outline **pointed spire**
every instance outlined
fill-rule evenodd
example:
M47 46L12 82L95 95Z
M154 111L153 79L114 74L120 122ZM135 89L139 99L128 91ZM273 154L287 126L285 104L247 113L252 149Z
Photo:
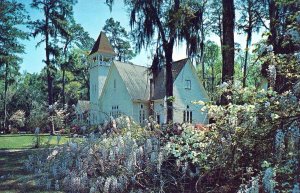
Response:
M115 56L116 54L113 49L107 37L104 32L101 31L101 32L97 40L94 45L90 54L90 55L96 53L96 52L104 54L107 54Z

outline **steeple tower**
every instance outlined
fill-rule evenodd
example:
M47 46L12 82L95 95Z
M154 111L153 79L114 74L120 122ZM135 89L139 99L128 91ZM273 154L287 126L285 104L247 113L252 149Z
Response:
M109 68L116 54L113 49L107 37L104 32L101 32L90 53L88 59L89 63L90 83L90 123L93 124L98 124L100 120L101 113L100 104L99 102L102 90L108 74Z
M108 62L110 63L112 59L116 56L116 54L113 49L107 37L104 32L101 32L96 41L94 45L90 54L89 53L90 64L99 65L106 65L102 62Z
M91 55L97 52L99 53L111 55L116 55L116 54L113 49L107 37L104 32L101 32L100 35L99 35L97 40L94 45L90 54Z

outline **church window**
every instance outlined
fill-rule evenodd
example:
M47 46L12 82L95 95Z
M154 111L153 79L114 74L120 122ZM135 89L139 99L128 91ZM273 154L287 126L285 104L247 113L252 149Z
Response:
M119 110L119 106L118 105L114 105L113 104L112 109L110 113L110 116L114 117L112 118L116 118L120 116L121 116L121 112Z
M192 122L193 117L192 110L189 109L189 105L188 104L186 110L183 111L183 122L193 123Z
M160 115L157 115L156 120L159 125L160 123Z
M190 90L191 88L191 80L185 80L185 89L186 89Z
M139 110L139 122L142 123L145 119L145 110L143 109L143 105L142 103L140 107L142 108Z
M114 79L114 89L116 89L116 79Z
M186 114L186 122L189 122L189 117L190 119L189 115L189 111L187 109Z

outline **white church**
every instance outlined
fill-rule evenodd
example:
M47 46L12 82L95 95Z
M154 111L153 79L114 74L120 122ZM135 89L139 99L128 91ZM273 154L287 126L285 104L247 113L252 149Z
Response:
M167 117L165 83L165 70L163 67L154 79L147 67L130 63L125 63L113 60L116 55L105 33L101 32L89 56L90 90L90 113L89 118L92 125L104 123L104 121L109 119L111 116L115 118L121 115L125 115L130 116L136 123L141 123L151 115L160 124L166 123ZM185 59L173 62L172 66L173 84L173 95L176 99L173 103L173 121L181 123L184 122L195 123L208 123L207 113L200 110L201 106L194 104L194 101L209 101L208 96L200 80L197 75L196 70L189 59Z

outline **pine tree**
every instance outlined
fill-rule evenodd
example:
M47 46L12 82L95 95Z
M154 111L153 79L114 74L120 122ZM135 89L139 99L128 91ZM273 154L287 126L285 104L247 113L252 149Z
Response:
M54 64L52 60L54 56L58 55L57 45L56 47L55 44L59 35L64 37L68 36L67 26L69 19L73 14L73 6L76 1L74 0L59 0L55 1L49 0L33 0L30 7L43 11L44 17L42 20L39 19L30 23L30 26L33 30L33 36L35 37L41 34L42 38L37 45L38 46L43 43L45 43L45 52L46 58L45 63L46 63L48 94L48 104L52 105L54 101L53 98L53 88L54 72L55 68Z
M14 72L18 72L19 67L18 65L21 59L17 54L24 53L24 46L19 41L27 38L27 34L19 28L21 24L24 25L28 18L25 11L24 5L13 1L2 0L0 3L0 69L4 67L4 98L3 103L4 110L3 108L4 114L4 128L7 129L8 118L7 105L7 94L8 88L11 82L11 81L15 79L11 76Z

